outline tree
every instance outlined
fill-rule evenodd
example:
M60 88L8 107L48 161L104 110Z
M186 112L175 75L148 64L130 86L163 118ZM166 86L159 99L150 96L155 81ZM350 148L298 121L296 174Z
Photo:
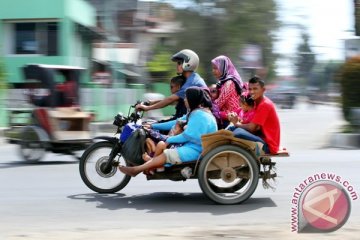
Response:
M298 47L297 50L297 57L295 62L296 72L296 76L300 81L304 81L305 84L308 85L310 80L310 78L313 68L314 67L316 63L315 59L315 55L312 51L309 44L309 36L308 34L303 32L301 36L302 41Z
M346 120L350 122L352 117L350 115L351 109L356 107L359 108L360 106L360 57L358 56L350 59L342 66L340 74L340 78L342 97L342 103L343 113Z
M274 32L278 29L279 25L276 14L276 5L274 0L261 0L257 1L247 0L217 0L211 1L201 0L193 1L193 7L177 11L177 18L182 22L184 30L176 36L178 49L190 48L199 54L201 68L205 70L203 76L209 83L214 81L211 71L210 60L219 55L226 55L230 57L239 70L239 54L243 44L255 44L260 46L262 50L263 60L264 67L268 68L272 77L274 73L276 56L273 53L273 44L275 40Z

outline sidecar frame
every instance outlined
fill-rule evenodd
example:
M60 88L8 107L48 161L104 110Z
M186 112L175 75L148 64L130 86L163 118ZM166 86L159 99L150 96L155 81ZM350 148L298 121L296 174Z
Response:
M214 202L221 204L238 204L243 202L252 196L257 187L259 179L263 180L263 185L268 186L268 181L275 178L277 175L273 168L276 163L272 161L272 157L288 157L289 153L285 150L280 151L276 154L265 154L262 150L262 143L235 138L231 132L227 130L220 130L215 133L209 134L202 136L202 141L203 151L200 159L198 160L168 167L160 172L155 171L154 175L147 175L147 180L154 180L167 179L175 181L187 180L181 173L181 170L186 167L193 168L193 173L190 178L193 179L198 179L200 187L205 195ZM212 183L212 181L217 182L219 183Z
M226 130L220 130L214 133L208 134L202 136L202 145L203 151L199 159L193 161L171 166L165 165L165 167L160 169L152 169L145 173L148 180L161 180L184 181L188 179L198 179L200 187L205 196L216 203L225 205L242 203L251 197L257 187L259 180L263 180L263 187L271 187L269 181L277 176L274 168L275 164L272 160L273 157L288 157L289 153L285 149L275 154L266 154L262 151L263 143L249 141L233 137L233 132ZM123 145L118 136L110 139L105 137L97 137L103 141L93 143L83 154L80 160L79 168L81 177L84 183L92 190L99 193L114 193L123 189L130 182L131 177L119 171L118 165L134 166L138 164L124 158L121 154L121 149ZM114 121L114 125L118 126L117 133L121 133L122 127L129 122ZM182 170L186 167L192 168L192 175L182 174Z

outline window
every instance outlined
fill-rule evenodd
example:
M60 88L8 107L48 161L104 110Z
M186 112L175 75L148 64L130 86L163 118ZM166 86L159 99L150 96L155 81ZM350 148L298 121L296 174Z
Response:
M17 23L15 27L16 35L16 54L36 54L38 48L36 40L35 31L35 24L33 23Z
M27 22L25 23L14 23L15 37L15 43L14 50L13 54L40 54L50 56L56 56L58 53L58 22Z
M47 55L52 56L56 56L58 52L57 50L58 42L58 27L57 23L48 23L47 27L47 31L48 35L47 38L48 42Z

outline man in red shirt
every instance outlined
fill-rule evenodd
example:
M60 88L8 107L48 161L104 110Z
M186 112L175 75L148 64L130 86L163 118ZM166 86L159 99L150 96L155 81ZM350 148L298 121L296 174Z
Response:
M252 120L247 124L242 124L238 122L233 126L237 128L233 132L234 136L240 138L252 141L261 142L265 144L263 150L267 153L274 154L278 152L280 143L280 125L278 116L275 109L275 106L271 100L264 95L265 89L265 82L256 76L249 80L249 91L251 95L255 102L255 114ZM230 118L237 118L237 116L230 116Z

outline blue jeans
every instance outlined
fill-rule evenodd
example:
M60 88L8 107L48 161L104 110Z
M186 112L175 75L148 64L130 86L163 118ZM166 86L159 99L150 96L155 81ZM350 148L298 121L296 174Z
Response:
M232 126L232 127L229 128L230 131L233 131L234 136L237 138L239 138L247 140L256 142L260 142L264 144L263 147L263 151L266 153L270 153L268 146L263 139L258 136L255 135L251 133L244 129L240 128L236 128Z

